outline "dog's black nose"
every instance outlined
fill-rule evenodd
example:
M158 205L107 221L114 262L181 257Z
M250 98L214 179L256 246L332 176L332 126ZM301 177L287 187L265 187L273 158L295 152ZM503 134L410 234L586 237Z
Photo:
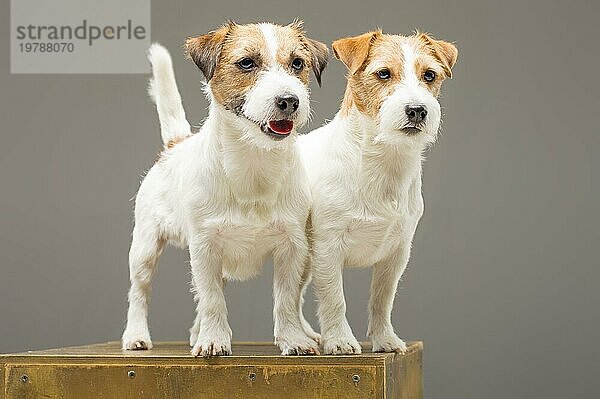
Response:
M293 94L286 94L281 96L277 96L275 100L277 107L287 115L291 114L297 110L299 105L299 100L297 96Z
M423 121L427 117L427 112L426 108L422 105L407 105L405 108L405 112L408 118L411 123L417 124Z

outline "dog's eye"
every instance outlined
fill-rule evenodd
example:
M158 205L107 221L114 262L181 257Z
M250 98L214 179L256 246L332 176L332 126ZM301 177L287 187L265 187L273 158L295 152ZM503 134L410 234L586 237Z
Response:
M389 69L382 69L378 71L377 70L376 74L378 78L382 80L386 80L390 78L391 76Z
M295 71L300 71L303 69L304 65L304 60L300 58L296 58L292 61L291 66Z
M244 58L237 62L237 65L242 69L246 71L248 71L252 69L256 66L255 61L250 58Z
M430 83L434 81L436 77L436 73L432 70L426 70L423 75L423 78L426 82Z

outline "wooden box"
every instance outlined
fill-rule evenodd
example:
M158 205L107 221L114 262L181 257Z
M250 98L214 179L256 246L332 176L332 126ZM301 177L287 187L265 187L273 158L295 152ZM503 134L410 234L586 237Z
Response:
M349 356L314 356L290 357L280 356L277 348L267 343L237 343L233 345L233 356L206 359L190 357L188 345L182 342L168 342L156 343L154 349L147 351L122 351L117 342L64 348L5 355L0 355L0 399L35 398L75 399L92 398L245 398L276 398L280 399L307 398L341 398L346 399L389 398L422 399L422 342L411 342L407 354L371 353L367 343L363 347L365 354Z

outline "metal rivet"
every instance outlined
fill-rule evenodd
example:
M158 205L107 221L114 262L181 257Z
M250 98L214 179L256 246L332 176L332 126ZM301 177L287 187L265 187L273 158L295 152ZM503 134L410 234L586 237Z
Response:
M250 372L248 377L250 381L254 382L255 380L256 382L256 373L254 372Z
M360 376L357 374L356 374L352 376L352 380L356 386L360 381Z
M27 383L29 380L29 376L27 374L23 374L25 375L22 375L20 379L22 381L20 382Z
M129 378L133 378L132 379L136 377L136 374L134 370L129 370L127 374Z

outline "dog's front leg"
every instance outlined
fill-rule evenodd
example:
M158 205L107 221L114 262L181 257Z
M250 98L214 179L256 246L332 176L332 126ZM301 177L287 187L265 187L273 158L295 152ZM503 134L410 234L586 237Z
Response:
M158 233L158 228L148 221L137 220L134 229L132 242L129 254L129 261L131 285L128 296L129 302L127 317L127 324L122 337L122 348L128 350L151 349L153 346L148 327L148 305L150 298L151 281L154 274L158 257L162 251L164 244Z
M273 291L274 301L274 307L273 311L275 344L279 346L283 355L302 355L319 354L318 343L307 335L303 327L300 314L301 298L304 281L305 268L307 264L308 247L304 233L299 231L296 237L285 240L273 250L274 270L274 287Z
M391 314L398 283L405 269L408 262L410 251L410 241L406 242L402 242L397 250L391 255L374 265L373 269L369 308L369 323L367 335L371 338L374 352L404 352L406 348L405 342L395 334L391 321Z
M313 270L313 279L318 300L318 313L321 330L321 336L325 354L361 354L361 348L352 331L346 317L346 304L343 289L343 260L341 244L341 239L337 241L330 236L322 239L315 237L315 246L312 260Z
M227 320L227 311L223 288L222 255L222 251L218 244L209 238L207 234L203 234L190 242L190 252L193 288L197 305L197 310L199 317L200 327L196 341L191 351L192 355L206 357L231 354L231 330Z

